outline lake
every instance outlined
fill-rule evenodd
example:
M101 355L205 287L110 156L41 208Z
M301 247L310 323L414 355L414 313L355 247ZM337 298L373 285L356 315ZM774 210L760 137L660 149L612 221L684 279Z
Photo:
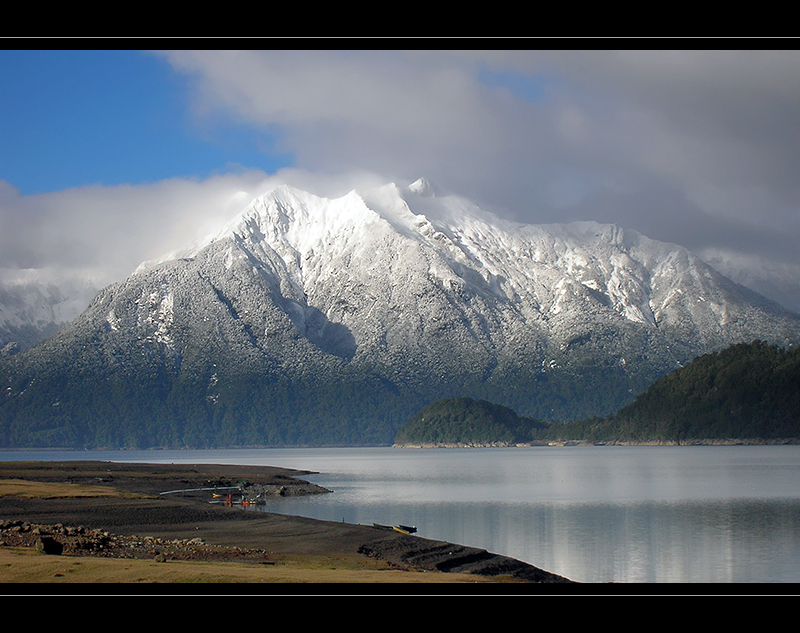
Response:
M419 536L482 548L522 560L546 570L585 583L792 583L800 581L800 446L608 447L537 447L458 449L347 448L177 451L0 451L0 460L39 460L90 459L160 463L211 463L268 465L318 471L305 478L332 490L332 494L301 498L277 498L259 510L351 523L416 525Z

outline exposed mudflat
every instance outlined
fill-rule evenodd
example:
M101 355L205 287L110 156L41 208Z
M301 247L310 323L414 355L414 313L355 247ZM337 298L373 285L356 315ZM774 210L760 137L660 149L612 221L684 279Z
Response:
M62 492L52 496L19 492L0 494L0 543L7 545L32 545L46 543L65 553L136 558L162 556L186 560L265 562L276 556L309 557L334 557L373 563L378 560L401 569L475 574L500 580L536 583L568 583L572 581L522 562L479 549L365 526L244 510L240 507L210 503L211 491L163 494L167 491L233 486L245 482L255 489L284 495L301 494L323 494L327 491L300 479L309 472L281 468L220 465L135 464L90 461L82 462L0 462L0 483L15 481L73 485L74 493Z

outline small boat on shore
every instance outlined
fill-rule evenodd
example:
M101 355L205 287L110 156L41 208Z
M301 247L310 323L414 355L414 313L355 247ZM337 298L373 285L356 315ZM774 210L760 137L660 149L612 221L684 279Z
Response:
M392 526L377 524L378 523L373 523L373 527L377 529L386 530L393 530Z
M374 523L373 525L376 529L387 530L387 531L392 530L405 534L412 534L416 532L417 528L413 526L398 525L394 526L385 525Z

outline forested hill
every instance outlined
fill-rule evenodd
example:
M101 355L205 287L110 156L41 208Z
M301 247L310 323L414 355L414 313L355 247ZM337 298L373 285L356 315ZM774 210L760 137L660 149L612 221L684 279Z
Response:
M485 401L463 397L441 399L424 408L401 428L395 437L395 445L427 445L432 446L455 445L505 445L531 441L535 435L548 427L547 423L520 416L507 407Z
M711 439L757 439L770 440L800 437L800 348L786 349L759 341L748 344L737 344L722 351L701 356L686 366L660 378L632 403L605 419L564 424L558 432L563 437L588 440L653 441L681 441Z

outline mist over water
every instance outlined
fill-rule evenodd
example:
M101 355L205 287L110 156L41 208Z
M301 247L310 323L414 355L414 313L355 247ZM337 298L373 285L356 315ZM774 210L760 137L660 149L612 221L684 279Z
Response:
M258 510L352 523L416 525L419 536L477 547L523 560L546 570L581 582L680 583L787 583L800 581L800 446L733 446L729 447L547 447L495 449L418 449L362 448L175 451L44 452L0 452L0 459L92 459L162 463L212 463L268 465L316 471L305 478L333 490L332 494L302 498L277 498Z

